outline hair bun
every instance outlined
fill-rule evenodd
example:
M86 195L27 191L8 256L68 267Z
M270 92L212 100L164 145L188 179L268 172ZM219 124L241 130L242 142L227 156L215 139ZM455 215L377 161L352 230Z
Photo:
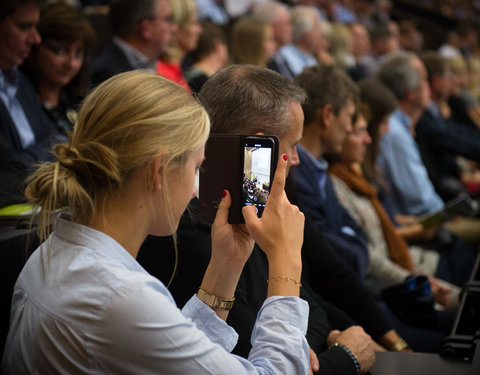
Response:
M66 168L71 169L75 165L75 161L80 158L80 154L77 149L66 144L57 144L54 148L54 152L60 165Z
M54 151L60 166L65 168L74 173L81 184L87 189L91 186L95 185L95 181L100 182L103 186L108 185L112 187L119 184L122 179L118 164L118 154L109 147L96 142L90 142L76 147L66 144L59 144L54 147Z

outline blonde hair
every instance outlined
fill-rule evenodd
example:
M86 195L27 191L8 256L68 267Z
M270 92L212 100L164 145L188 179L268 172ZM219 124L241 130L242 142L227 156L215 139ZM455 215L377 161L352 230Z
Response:
M251 64L265 67L268 62L264 47L264 42L267 36L268 28L271 27L269 23L252 17L244 17L237 21L233 27L232 34L232 39L231 43L232 47L232 58L234 63L239 64Z
M171 8L174 22L177 26L179 30L187 26L192 20L197 11L195 0L168 0ZM176 60L180 54L179 47L175 37L173 37L169 45L166 49L164 59L169 62L172 62Z
M50 231L50 220L52 212L65 207L70 209L73 221L88 221L99 207L112 194L121 190L130 180L134 172L147 167L160 150L162 150L162 186L166 186L166 176L172 169L183 166L190 154L204 144L209 134L210 122L207 113L199 103L180 86L162 77L140 71L132 71L114 76L97 87L85 100L80 109L78 121L69 137L68 143L56 145L53 150L57 160L52 162L43 163L29 179L29 183L26 189L26 197L35 206L41 208L38 218L39 223L38 228L40 239L44 242ZM167 209L165 214L173 232L175 226L170 209L167 193L163 188L164 199Z

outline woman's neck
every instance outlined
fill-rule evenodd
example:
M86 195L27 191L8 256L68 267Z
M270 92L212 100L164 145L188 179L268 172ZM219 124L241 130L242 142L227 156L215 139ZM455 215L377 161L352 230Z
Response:
M52 108L56 108L59 104L60 101L61 87L53 85L39 84L37 87L37 97L41 103L46 103Z
M93 216L85 225L105 233L116 241L130 253L132 257L136 258L141 245L148 234L148 219L149 215L146 209L148 206L137 198L124 193L121 197L110 197L108 200L104 200L104 204L98 204Z

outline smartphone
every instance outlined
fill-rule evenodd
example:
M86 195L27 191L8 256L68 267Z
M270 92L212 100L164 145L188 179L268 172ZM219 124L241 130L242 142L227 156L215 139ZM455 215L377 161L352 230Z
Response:
M229 223L234 224L243 223L242 208L247 205L254 205L257 209L257 214L261 216L268 198L278 158L278 139L273 136L228 134L212 133L207 141L205 148L205 160L200 170L199 179L199 211L201 222L212 223L215 217L218 206L220 202L223 189L227 189L230 193L232 201L229 212Z
M241 201L242 207L251 205L256 207L258 217L261 217L270 193L271 185L273 181L273 174L275 169L276 163L274 165L275 155L275 141L271 138L267 137L249 136L245 138L243 150L243 168L242 191L242 197Z

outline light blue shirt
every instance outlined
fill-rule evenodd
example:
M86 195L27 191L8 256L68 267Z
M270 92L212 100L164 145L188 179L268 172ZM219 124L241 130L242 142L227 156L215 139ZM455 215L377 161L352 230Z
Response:
M219 4L214 0L196 0L197 15L200 20L204 19L208 19L217 24L223 25L228 23L230 19L223 6Z
M14 124L22 146L25 149L31 146L35 143L35 135L19 101L16 96L18 88L18 75L17 68L7 71L0 70L0 98L9 112Z
M328 162L323 158L317 159L306 149L301 145L297 145L297 151L300 158L304 163L308 162L310 165L310 170L315 176L320 192L322 201L326 200L326 186L328 166Z
M279 52L285 61L292 72L295 76L301 73L306 67L313 66L319 64L315 57L311 54L302 51L293 44L289 44L280 48Z
M390 131L383 138L380 145L380 154L378 160L379 167L383 170L385 178L389 185L395 213L414 215L437 211L443 208L443 202L434 189L420 155L418 147L410 131L410 126L411 120L402 110L398 109L389 118Z
M181 311L176 306L170 293L160 281L147 273L125 249L109 236L86 226L74 223L64 217L57 220L55 230L49 238L30 258L23 269L15 286L12 303L10 330L3 358L2 369L4 374L37 373L80 374L280 374L307 374L309 369L308 346L305 338L308 316L308 303L296 297L269 297L260 310L252 336L253 347L248 360L229 353L237 342L238 335L205 304L193 296Z

